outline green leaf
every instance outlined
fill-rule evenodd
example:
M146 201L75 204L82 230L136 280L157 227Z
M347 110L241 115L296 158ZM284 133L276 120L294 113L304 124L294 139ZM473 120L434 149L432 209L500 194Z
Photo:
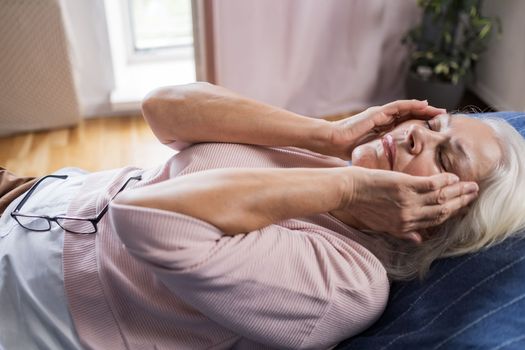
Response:
M484 25L479 34L480 39L482 39L490 32L491 28L491 24L489 23Z
M449 44L452 42L452 37L450 33L449 32L445 32L444 34L444 38L446 43Z
M440 63L434 67L434 71L436 74L440 74L447 75L449 74L449 66L445 63Z

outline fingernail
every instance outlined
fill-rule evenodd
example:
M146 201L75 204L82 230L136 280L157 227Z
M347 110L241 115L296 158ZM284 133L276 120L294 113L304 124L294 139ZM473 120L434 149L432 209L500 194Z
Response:
M451 175L450 178L450 183L453 184L459 182L459 177L455 175Z
M467 193L476 192L479 190L478 185L475 183L467 183L469 184L465 185L465 189Z

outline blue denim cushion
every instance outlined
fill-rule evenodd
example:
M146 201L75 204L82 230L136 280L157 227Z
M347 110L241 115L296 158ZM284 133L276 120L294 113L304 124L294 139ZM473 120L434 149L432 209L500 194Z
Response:
M504 119L512 125L516 129L520 132L521 135L525 137L525 112L492 112L494 113L489 113L469 114L469 116L477 117L484 116L496 117Z
M487 250L465 256L438 260L433 265L426 279L422 282L416 280L408 282L392 284L389 302L384 313L374 325L363 333L340 343L335 349L392 349L525 349L525 239L519 238L525 234L519 235ZM485 115L504 118L510 123L525 137L525 113L509 112L501 112L471 115L475 117Z

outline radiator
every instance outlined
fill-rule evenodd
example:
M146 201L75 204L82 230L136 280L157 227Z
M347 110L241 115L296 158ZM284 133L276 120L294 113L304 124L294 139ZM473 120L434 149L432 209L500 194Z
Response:
M80 119L79 105L76 93L66 29L59 0L0 0L0 136L24 131L54 128L75 125Z

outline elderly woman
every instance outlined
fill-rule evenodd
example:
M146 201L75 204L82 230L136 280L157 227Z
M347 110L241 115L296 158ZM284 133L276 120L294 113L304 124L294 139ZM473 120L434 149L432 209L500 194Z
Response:
M29 192L11 202L0 220L2 268L0 299L0 343L7 348L180 349L259 349L282 348L326 349L368 327L381 313L387 300L389 281L423 275L433 259L448 255L466 253L498 241L525 224L516 213L525 209L520 195L512 192L516 188L523 192L525 142L511 127L498 121L483 121L446 114L422 101L400 101L371 109L338 123L312 119L241 97L221 87L199 83L190 85L160 89L150 94L143 103L144 116L161 142L181 151L159 168L144 170L131 167L89 174L68 168L39 182ZM507 204L505 210L494 214L486 209L495 202Z

